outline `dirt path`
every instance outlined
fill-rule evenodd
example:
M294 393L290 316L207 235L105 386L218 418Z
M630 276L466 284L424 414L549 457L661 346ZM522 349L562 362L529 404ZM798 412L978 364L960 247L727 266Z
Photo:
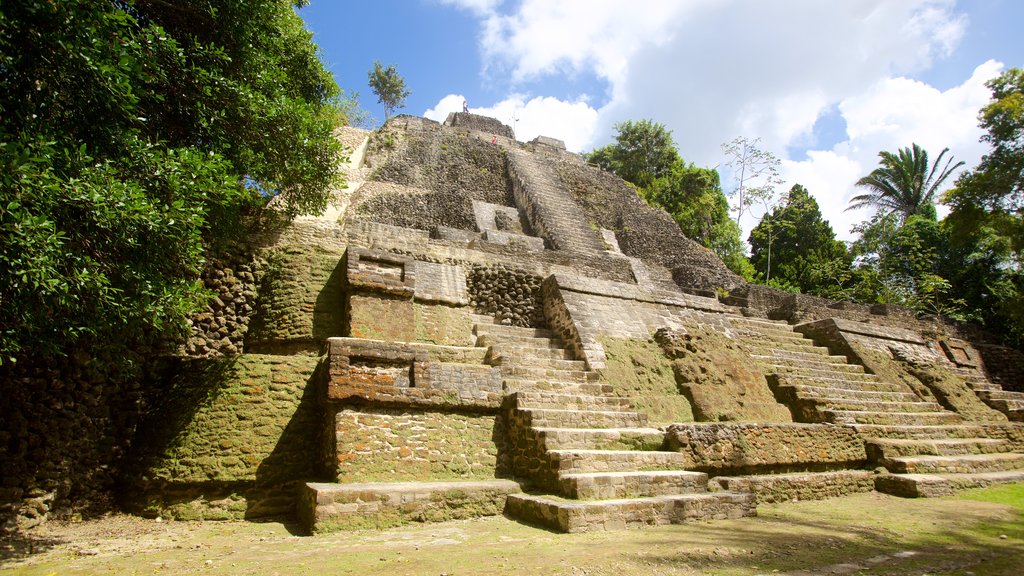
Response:
M498 518L406 527L380 532L360 532L311 537L294 536L285 523L214 523L159 522L124 516L71 524L50 523L19 539L0 542L0 574L241 574L464 575L513 574L526 576L563 575L623 576L637 574L681 575L698 574L744 575L767 574L930 574L1019 575L1024 564L1024 506L959 499L903 500L876 493L825 501L761 506L760 518L652 528L648 530L578 535L555 534ZM1015 495L1024 505L1024 486L1018 486Z

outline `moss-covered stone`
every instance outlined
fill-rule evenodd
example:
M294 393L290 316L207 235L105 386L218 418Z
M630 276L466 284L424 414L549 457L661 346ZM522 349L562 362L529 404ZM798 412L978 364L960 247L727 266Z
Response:
M691 328L684 333L660 329L655 337L672 360L676 383L691 403L697 421L734 421L789 422L792 418L788 410L776 401L759 366L739 344L719 333L700 328Z
M315 450L308 449L320 438L322 422L316 399L319 358L305 355L288 356L244 355L231 358L177 361L168 368L166 378L147 400L150 409L137 434L127 477L129 508L174 517L237 517L239 505L230 502L243 499L246 512L260 504L248 498L280 497L280 488L297 480L316 479L322 475ZM269 507L279 513L287 504Z
M636 409L646 413L653 424L662 424L694 421L694 416L689 400L681 394L676 384L671 363L658 344L652 341L606 338L601 341L607 357L606 367L601 374L602 381L614 385L614 394L630 399Z

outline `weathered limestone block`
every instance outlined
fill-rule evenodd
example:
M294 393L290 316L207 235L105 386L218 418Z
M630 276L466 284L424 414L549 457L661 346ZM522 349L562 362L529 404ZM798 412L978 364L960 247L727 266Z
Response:
M309 533L327 533L335 531L362 529L382 529L412 522L435 522L498 515L503 513L508 495L520 492L519 485L506 479L474 482L385 483L330 484L318 483L306 483L302 488L297 511L300 521Z
M489 479L506 476L508 469L504 422L497 414L463 413L370 405L362 406L340 406L333 411L333 454L326 454L334 460L335 478L340 482L384 482Z
M667 435L667 447L685 455L687 468L716 474L739 473L757 473L854 468L863 466L867 459L863 441L852 427L831 425L787 423L773 424L746 423L742 424L697 424L670 425Z
M965 382L950 370L944 357L938 355L922 336L910 330L838 319L828 319L797 325L795 330L827 346L832 353L845 355L850 362L863 365L866 370L889 382L905 384L923 399L937 401L945 408L959 413L968 420L985 421L1006 421L1005 416L985 405ZM964 351L962 361L976 363L971 354Z
M819 500L875 490L876 473L859 469L830 472L781 474L735 477L717 477L712 480L713 485L728 491L754 494L758 504L806 500Z
M500 370L483 364L432 362L429 347L410 344L348 338L333 338L328 341L327 401L332 402L363 403L370 402L380 404L427 408L461 408L495 412L501 403L502 395ZM443 357L443 347L433 347L435 355ZM457 361L466 354L455 354L456 350L448 356ZM482 360L484 356L477 354L475 359Z
M152 409L138 430L127 477L126 506L131 511L151 516L187 519L251 518L291 512L295 504L295 482L321 476L316 451L308 448L320 435L322 419L317 403L320 358L303 355L284 356L246 355L228 358L183 361L169 371L169 377L148 401Z
M672 360L677 383L692 404L695 419L699 421L740 421L791 422L793 417L784 406L777 403L759 366L739 344L719 333L700 328L689 328L684 332L661 329L654 336Z
M652 424L663 424L694 421L693 411L688 399L677 387L671 362L657 343L652 340L640 340L604 338L602 342L606 356L606 367L601 373L601 381L612 385L615 395L629 399L636 410L646 413Z

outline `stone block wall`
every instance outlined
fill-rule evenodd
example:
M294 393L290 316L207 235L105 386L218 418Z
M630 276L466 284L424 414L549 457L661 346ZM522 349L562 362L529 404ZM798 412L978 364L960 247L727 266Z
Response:
M1024 392L1024 352L1002 346L977 344L975 346L981 354L986 372L992 381L1001 385L1004 390L1019 392Z
M698 424L681 424L668 427L667 447L684 455L689 469L704 471L714 475L741 473L766 473L827 470L863 467L868 460L863 442L853 427L829 425L788 423L772 424L750 423L702 423Z
M361 406L345 406L334 414L336 478L339 482L384 482L474 479L490 479L503 476L508 468L501 445L504 436L503 421L495 414L478 414L420 410L399 407Z
M343 292L343 270L340 266L344 251L340 248L311 245L289 244L266 253L266 264L259 290L259 298L255 307L255 313L246 336L245 347L248 352L285 353L300 351L318 354L321 342L328 337L342 335L344 307Z
M298 482L323 477L315 452L308 447L320 436L322 419L318 407L317 368L321 359L306 355L278 356L250 355L202 360L183 360L167 368L167 379L147 397L148 414L140 426L130 460L124 493L128 510L146 515L183 519L251 518L292 513Z

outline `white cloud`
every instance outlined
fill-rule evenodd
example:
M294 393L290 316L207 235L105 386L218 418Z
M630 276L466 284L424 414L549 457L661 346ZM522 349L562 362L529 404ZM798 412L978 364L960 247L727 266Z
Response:
M930 153L930 159L934 161L943 148L949 147L954 159L965 161L967 166L975 165L987 147L978 141L983 132L977 125L977 111L989 101L990 93L984 82L1000 73L1003 64L990 60L976 68L971 76L962 84L945 91L940 91L924 83L904 78L887 78L879 81L862 93L843 100L839 105L840 112L846 121L848 138L826 151L811 151L804 161L786 161L783 166L787 184L801 183L816 197L825 216L842 239L850 239L849 227L866 219L871 213L866 210L844 212L850 197L860 192L853 184L877 166L879 150L894 151L917 143ZM953 183L947 180L946 187Z
M478 107L470 106L470 112L495 118L514 128L517 140L528 141L540 135L556 138L564 141L570 151L579 151L593 139L598 112L583 99L573 102L564 101L551 97L536 97L528 99L521 95L513 95L489 107ZM460 95L451 94L442 98L436 106L424 112L424 117L443 122L450 112L461 111L464 98Z

